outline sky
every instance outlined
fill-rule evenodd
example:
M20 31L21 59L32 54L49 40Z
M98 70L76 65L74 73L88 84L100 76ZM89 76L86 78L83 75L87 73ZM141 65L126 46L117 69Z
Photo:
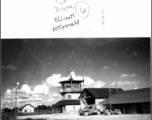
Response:
M57 82L69 79L70 73L75 80L80 80L84 77L84 82L85 88L115 88L117 83L117 87L124 90L137 89L148 87L150 87L150 38L81 38L79 39L75 38L69 39L63 39L2 39L2 58L1 67L2 71L1 102L1 106L2 108L6 107L13 108L15 104L15 87L17 86L17 82L19 83L17 93L18 107L24 104L30 103L35 106L40 105L51 105L62 99L61 95L59 94L60 84Z

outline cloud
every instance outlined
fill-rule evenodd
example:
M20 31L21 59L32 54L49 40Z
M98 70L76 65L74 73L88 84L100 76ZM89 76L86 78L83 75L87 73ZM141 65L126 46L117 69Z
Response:
M8 66L2 66L2 69L12 70L16 70L18 68L9 64Z
M37 98L40 97L41 97L41 95L35 94L31 96Z
M130 75L126 74L123 74L119 77L128 77Z
M28 85L26 84L22 85L20 89L17 89L17 100L18 104L16 105L20 106L24 104L31 103L36 103L38 101L43 103L44 104L50 104L51 101L52 103L54 99L59 97L60 96L56 93L55 92L51 93L49 91L49 86L45 83L41 84L43 85L37 85L33 87L31 87ZM16 90L14 87L11 91L11 89L6 90L5 95L4 93L4 98L2 98L3 103L2 104L3 107L7 107L5 106L9 105L11 109L12 107L13 109L16 95ZM34 89L32 90L31 88L32 88ZM51 97L49 96L50 94L51 96Z
M47 78L45 79L47 80L44 80L42 85L35 85L37 86L33 87L33 91L32 92L31 87L25 84L22 86L21 90L28 94L41 94L48 95L49 93L49 87L58 87L62 85L58 82L65 80L70 80L68 79L72 76L73 79L76 80L83 80L83 76L77 76L73 71L66 77L62 77L61 74L54 74L51 76ZM84 77L84 83L85 87L103 87L105 84L105 82L99 81L101 80L97 81L96 81L89 77L85 76ZM54 92L52 96L59 96L56 94Z
M135 85L134 89L138 89L137 85L135 83Z
M23 84L20 89L18 86L17 93L17 98L18 104L19 106L24 103L33 103L37 104L37 101L40 105L40 102L44 104L50 104L55 102L55 100L60 99L61 99L61 95L60 94L53 91L50 91L50 87L58 87L62 85L58 82L65 80L70 80L68 79L72 76L73 79L76 80L83 80L83 76L77 76L73 71L66 77L60 75L62 74L53 74L53 75L45 79L41 84L33 86L29 86L28 84ZM96 81L91 78L87 76L84 76L84 86L85 88L89 87L96 88L100 88L104 86L105 86L105 82L101 81L100 80ZM5 91L4 98L1 100L8 100L4 102L13 106L15 101L16 91L16 90L14 87L13 89L9 89Z
M25 84L23 85L22 86L21 91L23 91L28 94L31 94L32 92L30 87L26 84Z
M49 101L51 101L55 99L56 98L62 98L61 95L54 92L52 94L51 92L48 96Z
M52 76L47 78L46 81L46 83L50 85L51 86L60 86L59 82L61 81L60 77L61 79L61 74L53 74Z
M94 80L89 77L84 77L84 85L87 86L92 85L94 82Z
M128 85L140 83L141 82L133 81L117 81L117 85L121 86L124 85ZM116 85L116 81L115 81L110 84L112 86Z
M124 74L123 74L119 77L123 78L121 77L133 77L137 75L135 74L130 74L132 75Z
M53 93L54 98L55 97L60 96L54 92Z
M39 100L37 101L42 100L42 97L36 97L38 98L32 97L31 97L27 100L31 101L32 100L36 101Z
M9 88L6 92L7 94L11 94L11 90Z
M69 76L71 75L73 79L76 80L83 80L83 76L76 76L76 74L72 71L70 74L70 75L69 75L66 77L62 77L61 74L54 74L46 79L46 83L51 86L55 86L58 87L62 85L58 82L65 80L67 80L71 77ZM84 75L84 79L85 83L84 81L85 86L87 86L93 84L95 82L92 78L85 76Z
M96 81L98 82L95 82L89 86L85 86L87 87L96 88L101 88L105 86L105 82L100 81Z
M43 85L39 85L35 86L33 91L30 93L35 94L42 94L47 95L49 92L49 87L45 82Z
M54 100L54 98L49 98L48 101L50 101L50 102Z
M109 69L111 67L105 66L104 65L103 69Z
M4 92L4 97L7 99L14 99L16 96L16 89L14 87L11 91L10 89L6 90L5 94ZM26 94L24 91L23 91L19 89L17 89L17 98L21 97L19 96L24 96L25 98Z
M137 76L134 74L129 75L132 77Z
M33 87L30 87L30 86L26 84L22 85L21 90L21 91L26 93L29 94L35 95L42 94L47 95L49 92L49 86L45 83L41 84L43 85L37 85ZM30 89L33 88L33 90Z

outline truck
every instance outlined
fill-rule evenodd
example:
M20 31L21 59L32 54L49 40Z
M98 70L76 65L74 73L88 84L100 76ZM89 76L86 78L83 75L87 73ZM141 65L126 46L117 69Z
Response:
M79 115L83 115L86 116L91 114L95 114L99 115L104 113L105 111L105 107L101 104L97 104L99 105L87 105L82 109L79 110Z
M85 106L82 110L80 107L79 111L79 115L83 115L86 116L92 114L97 114L98 115L103 114L107 115L116 114L120 115L121 113L120 109L111 109L110 105L105 106L102 104L96 104L88 105L86 101L84 100L86 99L81 99L82 103L83 102Z
M96 104L98 105L87 105L82 109L79 110L79 115L81 116L82 115L87 116L93 114L97 114L98 115L102 114L109 115L116 114L120 115L121 113L122 112L118 109L111 110L106 108L105 106L101 104Z
M106 115L117 115L115 114L120 115L121 113L120 109L115 109L112 107L109 106L111 105L107 105L106 108L106 113L105 111Z

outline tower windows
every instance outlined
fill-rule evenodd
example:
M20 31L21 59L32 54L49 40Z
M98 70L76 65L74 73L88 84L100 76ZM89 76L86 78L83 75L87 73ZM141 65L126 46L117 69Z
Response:
M67 99L71 99L71 95L67 95Z

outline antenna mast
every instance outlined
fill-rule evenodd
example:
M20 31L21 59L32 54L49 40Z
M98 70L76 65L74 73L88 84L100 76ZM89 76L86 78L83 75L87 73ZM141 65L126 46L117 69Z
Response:
M111 91L109 87L109 92L110 104L110 111L111 109Z
M117 92L117 79L116 81L116 94Z
M84 88L84 47L83 49L83 90Z
M84 59L83 61L83 89L84 87Z

